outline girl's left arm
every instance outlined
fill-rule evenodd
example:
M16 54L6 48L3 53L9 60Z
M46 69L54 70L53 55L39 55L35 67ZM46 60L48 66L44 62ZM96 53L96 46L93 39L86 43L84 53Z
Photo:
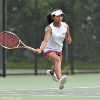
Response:
M67 29L66 36L66 40L68 44L71 44L72 41L69 30L69 26L67 24Z

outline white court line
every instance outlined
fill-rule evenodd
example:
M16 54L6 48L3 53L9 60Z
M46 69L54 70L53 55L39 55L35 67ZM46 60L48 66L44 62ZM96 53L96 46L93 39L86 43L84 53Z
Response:
M43 89L19 89L7 90L0 90L0 92L4 92L2 91L7 92L11 91L14 92L12 91L16 90L19 91L17 90L22 91L20 90L29 91L33 91L37 90L35 91L39 90L42 91L49 90L47 91L52 90L57 90L61 91L57 88L47 88ZM91 87L75 87L65 88L62 90L70 89L83 88L100 88L100 86L95 86Z
M0 90L0 92L11 91L13 90Z
M100 86L95 86L91 87L76 87L64 88L65 89L71 89L82 88L100 88ZM56 91L56 89L60 90L57 88L46 88L49 89L55 89Z
M4 92L6 93L13 94L17 92L15 92Z
M31 91L32 90L32 91L39 90L44 90L46 89L13 89L16 90L26 90L27 92L27 90Z
M22 95L25 96L25 95L32 95L33 96L34 95L34 96L72 96L72 97L100 97L100 96L88 96L88 95L85 96L82 96L82 95L80 96L80 95L74 93L66 93L66 94L62 94L62 95L54 94L54 95L52 95L51 94L49 95L47 94L47 95L42 94L44 95L34 94L35 93L36 93L35 90L42 90L42 91L46 91L46 90L49 91L50 90L51 91L51 89L54 90L62 91L57 88L45 88L45 89L13 89L13 90L0 90L0 93L2 91L10 94L4 94L4 93L1 93L0 95ZM30 92L30 93L33 93L33 94L19 94L19 93L17 93L14 90L19 90L20 91L20 90L25 90L26 92L27 90L33 90L33 92ZM78 88L100 88L100 86L93 86L93 87L71 87L71 88L64 88L63 91L66 91L66 89L78 89ZM46 92L46 93L54 93L54 92ZM95 94L100 94L100 92ZM85 93L85 94L89 94L89 93ZM11 92L11 91L13 91ZM29 93L29 92L28 92ZM16 94L15 94L16 93ZM75 95L74 94L75 94Z
M53 94L57 92L46 92L44 93L48 93Z
M32 90L32 91L39 90L43 90L41 91L45 90L49 90L47 89L52 90L50 89L56 90L60 90L57 88L47 88L43 89L13 89L14 90L26 90L27 92L27 90L31 91ZM62 90L70 89L83 88L100 88L100 86L95 86L91 87L75 87L65 88ZM13 91L11 90L3 90L4 91ZM1 90L1 91L2 91L2 90Z
M35 96L41 97L42 96L50 96L55 97L55 96L59 97L61 96L65 96L68 97L66 96L77 97L85 97L83 98L90 97L90 98L93 97L100 98L100 96L84 96L72 95L34 95ZM0 94L1 95L13 95L16 96L14 95L22 96L29 95L27 94ZM32 95L32 96L33 96L33 95Z
M49 90L54 89L52 90L56 89L54 90L60 90L57 88L47 88L43 89L13 89L14 90L26 90L27 92L27 90L31 91L32 90L32 91L39 90L43 90L41 91L46 90L51 89ZM70 89L79 88L100 88L100 86L94 86L92 87L75 87L65 88L62 90L66 89ZM1 91L13 91L11 90L0 90Z
M76 93L74 93L66 93L66 95L72 95Z
M91 94L89 93L83 93L86 94Z
M27 92L33 94L35 93L39 93L37 92Z

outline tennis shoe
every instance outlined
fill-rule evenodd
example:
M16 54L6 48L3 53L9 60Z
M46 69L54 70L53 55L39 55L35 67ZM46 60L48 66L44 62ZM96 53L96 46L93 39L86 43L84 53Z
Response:
M46 74L47 72L47 75L50 75L54 81L58 82L58 80L55 73L53 74L55 75L51 75L50 70L47 70Z
M64 88L64 84L65 84L67 80L67 76L63 76L59 81L59 89L63 89Z

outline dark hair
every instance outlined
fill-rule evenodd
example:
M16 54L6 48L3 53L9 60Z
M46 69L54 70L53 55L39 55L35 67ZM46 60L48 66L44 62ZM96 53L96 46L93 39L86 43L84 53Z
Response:
M51 13L50 13L48 14L47 15L47 20L48 24L50 24L55 21L52 19ZM58 10L60 9L56 9L51 12ZM55 16L54 14L53 16Z
M53 20L50 12L47 16L47 20L48 24L50 24L55 21Z

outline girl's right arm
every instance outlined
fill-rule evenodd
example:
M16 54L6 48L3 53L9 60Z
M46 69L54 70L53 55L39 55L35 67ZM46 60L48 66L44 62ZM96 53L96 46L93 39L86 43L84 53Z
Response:
M45 34L44 39L41 44L39 49L38 47L35 52L35 53L39 54L43 51L46 46L49 39L52 31L51 27L47 27L45 31Z

